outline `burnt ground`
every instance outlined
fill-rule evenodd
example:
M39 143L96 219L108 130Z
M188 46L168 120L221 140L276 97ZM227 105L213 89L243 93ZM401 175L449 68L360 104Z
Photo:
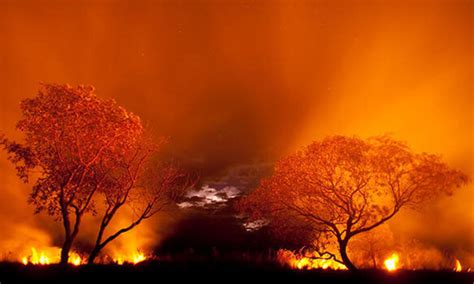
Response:
M285 268L275 264L226 261L152 261L134 265L102 265L71 267L62 268L57 265L42 266L24 265L17 263L0 263L0 284L19 283L150 283L179 283L186 281L212 283L224 283L235 282L244 283L258 281L269 283L276 281L276 283L385 283L474 283L474 273L445 271L432 271L424 270L414 271L402 270L391 273L377 270L363 270L357 273L353 273L345 271L321 271L317 270L305 271L297 271Z

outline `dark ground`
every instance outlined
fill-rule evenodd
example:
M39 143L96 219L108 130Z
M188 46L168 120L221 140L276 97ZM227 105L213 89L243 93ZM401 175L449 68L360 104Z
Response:
M227 261L212 262L194 261L153 261L134 265L103 265L72 267L61 268L57 265L43 266L24 265L17 263L0 263L0 284L19 283L116 283L180 283L185 280L202 283L224 283L235 282L244 283L258 280L264 283L279 283L283 282L292 283L433 283L466 283L470 284L474 283L474 273L443 271L398 271L391 273L385 271L365 270L355 273L344 271L296 271L273 264Z

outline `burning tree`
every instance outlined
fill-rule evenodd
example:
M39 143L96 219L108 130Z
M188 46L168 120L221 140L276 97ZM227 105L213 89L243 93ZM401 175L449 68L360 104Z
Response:
M304 149L277 162L272 176L263 180L258 188L240 201L238 208L243 212L248 213L251 219L266 219L275 231L291 233L288 229L296 226L309 243L318 254L320 259L332 259L344 265L351 270L356 270L347 253L348 242L355 236L371 230L383 224L392 218L404 207L418 209L424 203L444 193L451 194L455 188L468 182L468 177L460 171L452 169L442 162L439 156L423 153L414 153L406 144L392 139L386 136L372 138L365 140L353 137L333 136L311 144ZM337 253L328 249L333 243L339 248Z
M122 191L121 181L112 181L115 172L126 163L130 153L140 148L139 144L143 141L144 131L140 118L119 106L112 100L101 99L94 94L93 87L80 86L75 88L65 85L44 84L35 98L27 99L21 102L22 117L16 127L26 136L23 143L13 142L1 136L0 142L9 154L9 158L16 166L18 175L25 183L32 176L36 179L29 200L36 208L36 212L46 211L50 215L61 221L64 228L64 241L61 252L61 264L67 264L70 250L79 231L82 217L87 213L94 213L96 208L94 201L97 192ZM152 149L147 146L147 154Z

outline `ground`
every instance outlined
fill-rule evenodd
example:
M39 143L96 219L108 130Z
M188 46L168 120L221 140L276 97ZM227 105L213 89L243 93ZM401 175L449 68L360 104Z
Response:
M237 282L241 283L251 281L259 280L263 283L309 283L434 283L466 283L470 284L474 283L474 273L445 271L402 271L391 272L371 270L364 270L357 273L353 273L346 271L296 271L273 264L264 263L232 262L217 261L212 262L186 261L173 262L167 261L153 261L134 265L99 265L61 268L57 265L43 266L24 265L17 263L0 263L0 284L19 283L50 283L54 282L67 283L95 283L99 281L106 283L158 283L162 281L166 283L185 280L194 282L219 283Z

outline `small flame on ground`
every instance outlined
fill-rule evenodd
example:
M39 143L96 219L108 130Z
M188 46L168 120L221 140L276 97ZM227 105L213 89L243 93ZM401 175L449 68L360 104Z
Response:
M21 262L25 265L29 264L28 263L28 258L25 256L24 258L23 256Z
M141 253L139 253L133 256L133 263L136 264L145 260L147 258Z
M463 271L462 270L462 266L459 260L457 258L455 261L455 267L454 271L459 272Z
M25 265L31 264L36 265L48 265L54 263L59 263L60 257L59 258L60 248L50 248L42 250L39 250L32 246L30 255L21 257L21 263ZM83 264L83 259L79 254L75 252L70 252L69 263L76 266Z
M398 269L398 267L399 257L397 253L393 253L391 256L384 261L384 265L386 269L386 270L390 271L394 271Z
M49 247L42 249L38 249L32 246L31 250L31 254L20 257L20 262L25 265L31 264L34 265L47 265L60 262L60 248L56 247ZM113 262L119 265L122 265L126 263L137 264L146 260L147 258L144 253L143 253L138 250L136 252L129 254L121 254L113 258ZM75 252L70 252L68 263L77 266L85 264L85 259Z
M300 254L296 254L291 251L287 250L279 250L277 256L278 260L282 263L290 266L291 268L303 270L304 269L308 270L311 269L322 269L327 270L325 269L338 270L348 270L344 264L338 262L333 259L324 259L305 256Z
M30 259L26 259L28 264L28 262L35 265L45 265L50 264L50 258L47 256L46 255L44 251L43 251L39 253L38 252L33 246L31 249L32 255L31 253ZM25 258L23 258L23 263L25 263Z
M123 265L124 263L128 263L137 264L146 260L146 256L142 253L139 251L137 251L130 256L126 256L122 255L118 256L112 260L119 265Z
M346 266L331 259L315 259L306 257L302 257L304 258L294 260L293 266L299 269L324 269L343 270L347 269Z
M77 254L70 257L69 262L70 263L76 266L78 266L82 264L82 258L78 255Z

